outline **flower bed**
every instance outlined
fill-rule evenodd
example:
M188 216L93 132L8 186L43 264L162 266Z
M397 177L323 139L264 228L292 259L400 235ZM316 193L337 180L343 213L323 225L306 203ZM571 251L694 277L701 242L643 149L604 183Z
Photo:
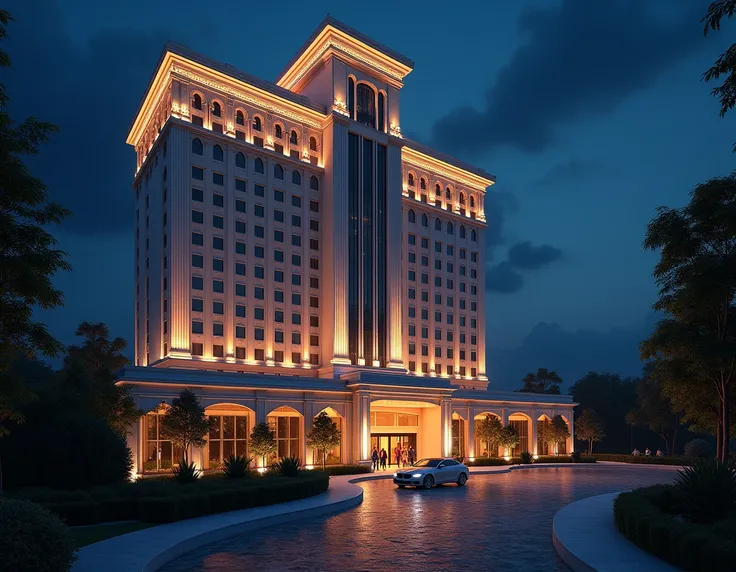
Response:
M614 500L614 519L618 530L639 547L680 568L687 570L717 572L733 571L736 560L736 516L710 524L697 524L684 519L677 513L682 499L677 488L671 485L656 485L621 494Z
M636 464L670 465L681 466L692 466L697 460L684 457L661 457L640 455L636 456L629 454L594 454L593 456L599 461L603 461L618 462Z
M172 479L143 480L139 482L116 486L94 488L86 491L56 491L49 489L30 489L14 491L12 496L34 500L60 516L70 525L84 525L123 520L137 520L143 522L162 523L230 511L291 501L316 495L326 491L329 485L329 475L320 471L300 471L298 477L291 478L274 475L233 479L212 476L189 484L180 484Z

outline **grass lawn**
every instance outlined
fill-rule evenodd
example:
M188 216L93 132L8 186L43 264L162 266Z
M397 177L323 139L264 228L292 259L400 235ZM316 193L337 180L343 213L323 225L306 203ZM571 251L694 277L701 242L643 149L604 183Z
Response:
M129 523L109 524L104 524L72 528L76 547L80 548L106 539L155 526L155 524L138 522L127 522Z

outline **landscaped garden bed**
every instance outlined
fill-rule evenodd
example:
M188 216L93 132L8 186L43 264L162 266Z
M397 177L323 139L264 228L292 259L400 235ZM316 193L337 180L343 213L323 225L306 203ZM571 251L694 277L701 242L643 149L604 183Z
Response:
M662 457L639 455L635 456L630 454L596 454L592 455L599 461L617 462L635 464L667 465L684 466L690 466L699 460L695 458L679 457Z
M83 491L58 491L46 488L18 490L12 492L12 497L29 499L42 505L57 514L71 526L126 520L155 523L163 523L235 510L268 505L301 499L319 494L328 489L329 475L321 471L300 471L296 477L288 477L276 474L256 475L238 479L227 479L220 475L207 476L187 484L181 484L172 478L146 479L132 483L93 488Z
M465 464L470 467L497 466L501 466L525 464L569 463L595 463L597 458L590 456L584 456L560 455L558 456L552 455L540 456L535 459L530 456L528 458L520 457L513 457L507 460L502 457L478 457L471 461L466 459Z
M685 570L716 572L732 571L736 562L736 472L726 465L710 462L685 469L678 474L675 485L656 485L620 494L614 501L614 518L618 530L639 547Z

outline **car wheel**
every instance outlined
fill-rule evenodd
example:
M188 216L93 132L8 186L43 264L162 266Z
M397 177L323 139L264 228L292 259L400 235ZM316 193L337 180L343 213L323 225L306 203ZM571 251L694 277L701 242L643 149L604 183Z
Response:
M467 480L467 476L464 472L460 474L457 482L458 486L463 486L466 484Z
M423 488L426 489L431 489L434 485L434 479L432 475L428 475L424 478L423 483Z

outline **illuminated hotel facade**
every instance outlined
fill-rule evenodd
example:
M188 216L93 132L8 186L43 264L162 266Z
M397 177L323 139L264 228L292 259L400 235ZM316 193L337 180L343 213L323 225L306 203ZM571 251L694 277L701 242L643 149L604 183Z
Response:
M161 436L158 424L172 398L185 386L196 392L215 422L205 447L194 454L203 468L217 467L231 452L247 454L247 438L255 423L270 422L278 440L278 457L294 455L311 464L313 455L305 440L316 414L326 410L342 430L342 444L331 453L330 462L366 461L374 446L388 450L412 445L420 456L461 454L471 458L486 453L474 435L475 420L490 413L515 426L521 435L520 449L541 454L536 422L560 413L572 427L572 401L567 397L488 391L485 346L485 192L495 182L493 175L404 138L400 126L400 93L413 62L330 18L325 19L273 84L173 44L167 44L127 137L137 156L135 183L135 366L123 371L118 382L127 386L145 414L129 436L137 473L167 470L178 454Z

